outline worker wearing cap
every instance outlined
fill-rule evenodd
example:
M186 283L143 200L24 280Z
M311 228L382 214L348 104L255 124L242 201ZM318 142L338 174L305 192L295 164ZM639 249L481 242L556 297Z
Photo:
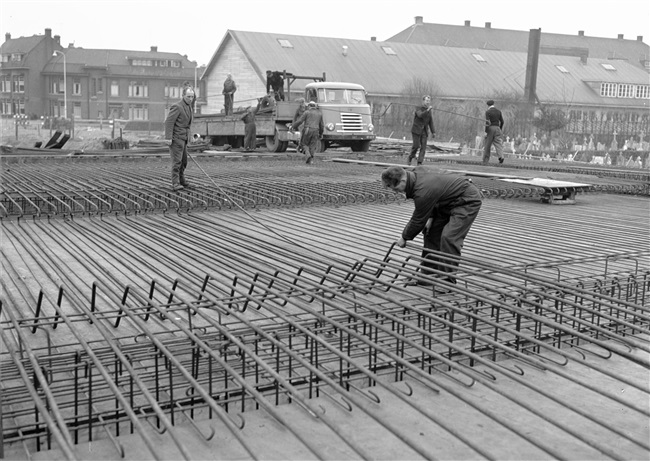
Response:
M324 129L324 125L321 111L318 108L316 102L310 101L308 104L307 110L297 119L296 123L291 125L290 129L298 129L303 123L304 125L302 132L301 141L307 156L306 164L312 163L314 154L319 151L320 144Z
M188 160L187 145L191 138L190 129L193 118L193 109L192 104L194 103L195 93L192 87L186 86L183 90L183 99L172 105L165 120L165 138L166 142L169 147L172 163L171 175L172 183L172 189L176 191L190 186L185 179L184 174Z
M384 171L381 176L384 186L396 192L405 194L407 199L413 199L415 207L412 215L397 242L398 247L404 247L407 240L413 240L421 231L424 236L424 247L422 255L421 274L439 278L449 283L456 283L455 276L463 243L482 205L482 194L468 177L444 173L434 173L421 166L407 172L403 167L393 166ZM435 283L419 280L418 285L434 285L435 291L444 291ZM438 257L429 250L449 254L450 258Z
M485 114L486 120L486 126L485 128L486 136L482 161L484 165L488 164L490 157L491 146L494 145L500 165L504 162L502 138L502 132L504 121L501 111L495 108L493 99L487 101L488 108Z
M234 93L238 90L235 82L232 78L232 74L228 73L225 81L224 81L222 94L224 95L224 101L225 115L232 115L233 111Z

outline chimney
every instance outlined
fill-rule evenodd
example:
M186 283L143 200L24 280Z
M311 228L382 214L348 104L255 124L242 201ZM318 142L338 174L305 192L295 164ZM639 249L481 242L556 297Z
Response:
M374 42L376 41L376 36L373 36L369 39Z
M70 49L74 48L74 43L69 43L68 46L69 50Z
M578 32L578 36L583 37L584 37L584 32L583 30L579 30Z
M618 39L622 39L624 38L624 34L618 34Z
M423 16L415 16L415 23L416 25L421 24L423 24Z
M51 38L51 35L52 29L50 28L46 28L45 31L45 36L49 38L50 36Z
M643 36L637 36L637 41L638 41L642 42L643 40Z
M53 38L57 44L60 44L60 37L59 35L55 35Z
M5 35L5 41L9 41L11 38L11 34L7 32Z
M486 22L485 24L485 28L487 29L491 29L491 22Z
M468 27L470 26L470 22L469 20L465 20L464 25Z
M157 46L151 46L150 49L151 52L157 52L158 50Z
M348 46L344 45L342 47L342 52L343 56L347 56L348 52Z

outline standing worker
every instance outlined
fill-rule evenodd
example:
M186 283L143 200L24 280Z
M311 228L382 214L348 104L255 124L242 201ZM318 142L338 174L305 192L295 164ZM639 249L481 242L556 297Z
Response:
M304 123L304 127L302 131L301 142L307 157L306 163L310 165L313 161L313 156L319 149L324 129L324 125L321 111L317 107L316 101L309 101L307 110L298 118L295 125L291 125L290 129L298 129L300 125Z
M411 130L413 139L413 143L408 160L409 166L419 150L417 164L421 165L424 159L427 145L428 134L431 133L431 138L435 139L435 132L431 110L431 96L425 95L422 99L422 106L415 111L414 118Z
M493 99L487 101L488 108L485 114L486 120L486 125L485 129L486 135L483 158L482 161L483 165L487 165L489 163L491 146L494 145L498 158L499 164L504 163L502 139L502 129L504 124L504 120L501 111L495 108Z
M254 151L256 148L256 132L255 115L258 108L248 107L243 117L241 117L245 124L245 128L244 147L246 151Z
M232 115L233 111L234 93L236 92L237 88L235 81L232 78L232 76L229 72L225 81L224 82L222 94L224 95L224 99L225 115Z
M297 121L300 117L306 110L307 106L304 98L299 98L295 100L299 105L296 110L296 111L292 120L291 126L296 124ZM300 133L300 137L297 148L297 152L302 153L303 151L303 144L302 133Z
M284 78L283 73L277 71L273 71L267 70L266 73L267 78L266 85L267 94L271 88L273 90L276 101L285 101L284 88L283 90L284 82Z
M470 179L463 176L430 172L423 167L417 167L412 171L406 171L402 167L394 166L384 171L381 176L384 186L396 192L406 193L407 199L413 199L415 207L413 214L397 242L398 246L403 248L408 240L414 239L422 231L424 235L424 247L422 255L421 274L436 277L450 283L456 283L455 273L457 269L463 243L482 205L482 195L478 188L472 184ZM448 253L453 259L438 258L428 250ZM448 291L434 283L434 290L441 292ZM421 285L431 285L431 282L417 281Z
M165 138L170 149L170 153L172 162L171 176L172 182L172 188L175 192L191 185L185 180L184 173L188 162L187 145L190 139L190 128L193 118L193 109L192 105L195 98L195 93L192 87L183 87L183 99L172 105L166 118L165 123Z

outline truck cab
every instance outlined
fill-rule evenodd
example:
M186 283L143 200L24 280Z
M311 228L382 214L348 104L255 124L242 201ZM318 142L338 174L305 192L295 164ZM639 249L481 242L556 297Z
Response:
M324 129L322 150L332 146L350 147L355 152L367 152L371 141L375 139L374 128L371 118L370 106L367 102L365 89L360 84L340 82L315 82L305 85L305 102L316 101L323 117Z

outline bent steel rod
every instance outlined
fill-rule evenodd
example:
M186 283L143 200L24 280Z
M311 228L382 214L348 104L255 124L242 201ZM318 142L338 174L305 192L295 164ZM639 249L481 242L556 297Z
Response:
M619 455L612 451L610 447L602 446L597 442L587 440L571 426L551 420L534 406L523 400L515 397L497 387L480 375L471 376L501 395L522 406L548 422L559 427L580 440L592 446L602 452L617 459ZM501 367L495 368L493 363L466 351L460 350L460 352L472 357L478 362L503 374L519 383L564 406L568 406L573 411L614 432L620 432L610 427L605 423L596 419L577 406L571 405L544 391L541 387L521 379L519 375ZM399 340L426 353L433 352L397 333L392 332L381 325L367 318L360 316L353 311L344 308L339 303L335 308L349 315L354 316L365 322L383 330L387 333L395 336L399 336ZM357 299L348 299L344 296L339 295L339 300L343 298L352 304L384 316L398 323L403 322L400 318L384 312ZM302 308L326 322L328 318L317 311L305 307ZM330 323L341 329L350 333L349 327L329 319ZM427 334L426 330L410 325L404 325L424 335ZM624 433L618 434L641 446L648 447L641 442L631 439ZM457 347L438 337L435 339L449 347ZM336 292L320 284L320 289L324 292L328 291L332 294ZM269 276L281 284L286 282L274 276ZM409 309L409 305L395 301L401 307ZM297 286L298 290L306 290ZM397 357L390 357L394 359L401 360ZM321 301L325 304L325 297Z

